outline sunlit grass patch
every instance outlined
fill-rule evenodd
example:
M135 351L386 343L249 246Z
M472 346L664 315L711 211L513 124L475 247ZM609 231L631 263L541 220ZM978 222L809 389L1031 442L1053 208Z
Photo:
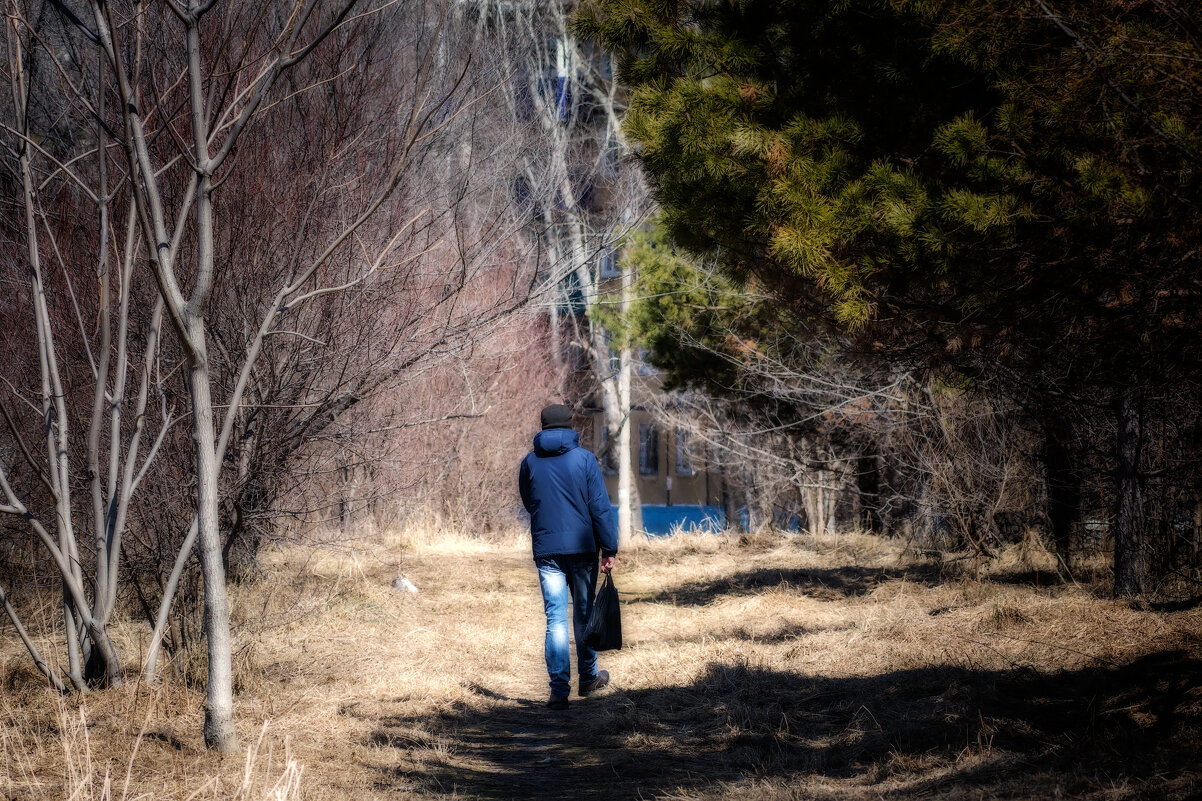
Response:
M1064 579L1050 585L1040 552L1008 552L974 570L906 551L903 543L859 533L825 537L689 533L639 542L620 556L615 579L623 598L625 649L601 655L613 688L557 717L544 710L543 616L537 578L523 534L487 538L427 525L266 553L258 576L231 587L236 625L239 732L245 745L258 743L249 791L244 762L206 753L201 742L203 648L171 656L162 685L106 690L58 702L9 642L3 650L8 795L41 801L71 785L116 793L128 770L130 799L233 798L269 798L280 780L307 799L589 797L595 775L605 775L608 798L871 798L881 797L1138 797L1135 788L1154 787L1173 798L1196 786L1180 760L1199 743L1201 611L1160 613L1109 600L1102 585ZM146 637L145 625L126 613L116 634L131 650ZM58 709L86 719L87 752ZM1103 777L1097 755L1111 754Z

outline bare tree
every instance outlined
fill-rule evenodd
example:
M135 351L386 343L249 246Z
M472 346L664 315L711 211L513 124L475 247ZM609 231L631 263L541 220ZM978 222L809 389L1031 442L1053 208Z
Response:
M1037 462L1038 441L1021 406L967 387L956 387L934 378L921 382L907 372L877 372L854 366L837 341L798 335L785 327L770 341L744 342L745 333L734 327L714 338L737 345L727 350L713 349L686 334L685 346L705 351L729 365L734 384L665 395L657 400L655 414L667 424L688 431L692 441L704 444L749 514L751 526L802 521L812 536L849 524L875 528L886 520L932 547L964 548L986 555L1014 538L1016 525L1039 523L1043 482Z
M496 267L497 244L510 236L494 201L474 204L489 213L467 215L468 199L481 193L462 179L482 157L453 148L446 134L492 93L485 80L467 81L472 53L446 48L447 5L418 4L403 19L392 3L358 8L356 3L91 3L87 15L62 4L14 3L5 29L15 109L7 141L24 188L30 305L34 314L49 469L39 469L15 419L8 422L28 470L43 477L59 535L57 542L4 480L5 511L27 516L63 574L71 633L83 630L112 681L120 681L120 667L102 626L115 601L121 538L130 499L173 419L168 405L150 453L138 456L157 364L159 321L166 317L184 382L195 493L192 520L162 591L147 672L152 676L164 619L193 543L199 544L208 660L205 742L223 752L234 748L230 626L223 557L238 537L223 537L222 494L232 492L234 513L257 494L255 461L275 449L283 458L322 438L340 416L423 360L452 351L522 304L529 287L523 261L488 292L463 293ZM67 393L61 387L54 340L62 320L51 318L38 234L35 156L59 183L71 179L98 207L102 345L89 357L96 384L88 451L97 521L96 602L87 603L74 536L70 481ZM293 180L296 216L283 215L275 250L237 224L239 209L223 206L225 190L247 202L248 177L287 184L298 175L283 158L298 150L255 134L281 121L278 113L351 76L372 80L384 70L395 103L371 135L329 142L325 171L308 186ZM64 90L59 96L40 98L49 121L86 119L99 130L89 150L61 159L30 130L28 75L31 50ZM122 407L129 375L128 318L148 317L141 390L131 413ZM420 192L398 192L437 156L458 167ZM370 59L402 21L417 26L404 40L412 58ZM125 250L114 246L109 217L114 203L125 210ZM279 428L265 431L260 423L275 400L287 409ZM75 174L89 154L98 160L98 189ZM223 490L221 469L233 443L239 454L235 476ZM110 423L108 479L103 479L100 424ZM382 323L356 337L349 325L374 311ZM398 346L378 347L379 335L391 322ZM388 314L387 300L404 297L409 315ZM342 360L304 351L318 345L340 349ZM135 278L144 267L156 290L148 294ZM75 656L68 671L73 682L84 681ZM75 57L84 42L96 49L91 60ZM124 260L111 280L110 250ZM343 45L343 62L327 57L333 44ZM225 516L226 531L238 531L236 514ZM244 246L259 257L238 259ZM28 641L36 663L47 664ZM330 320L348 324L331 332Z
M626 233L641 222L651 203L637 167L629 160L620 125L622 107L611 56L575 39L571 29L571 3L561 2L481 2L473 4L480 35L497 41L511 80L506 98L512 117L529 123L525 165L519 178L518 200L531 211L531 231L546 250L548 267L542 292L550 320L552 354L557 359L561 396L569 395L565 355L575 348L587 354L592 367L592 385L603 411L609 447L618 447L620 543L642 527L636 476L630 458L633 351L624 346L612 357L612 334L593 311L604 300L616 278L616 252Z
M17 183L23 225L13 234L25 240L23 264L7 263L4 268L24 273L23 287L7 295L5 317L16 323L18 313L29 323L13 327L0 406L10 440L31 481L13 482L13 465L0 460L1 511L24 517L62 576L68 684L81 691L91 682L121 683L121 664L105 630L116 603L122 548L131 502L175 418L165 403L159 403L162 378L157 366L163 305L152 301L149 313L134 308L146 292L147 276L141 268L140 247L132 215L112 213L123 182L110 177L107 151L111 140L103 119L103 92L82 82L49 55L46 48L67 38L51 25L32 26L29 6L12 0L6 6L5 44L12 111L3 124L5 164ZM64 195L82 198L94 215L89 237L72 235L73 223L59 201ZM63 678L39 653L7 598L4 606L38 667L56 688L65 689ZM71 86L99 111L93 119L81 118L57 89L61 81ZM90 501L86 514L75 503L73 491L78 462L85 462ZM72 422L86 419L86 444L81 455L72 436ZM99 292L76 296L75 283ZM34 435L42 437L43 459L37 457ZM156 406L160 414L155 435L152 413ZM87 381L69 380L70 373L85 374ZM91 540L81 543L81 532L91 530ZM96 322L93 331L85 324L85 315Z

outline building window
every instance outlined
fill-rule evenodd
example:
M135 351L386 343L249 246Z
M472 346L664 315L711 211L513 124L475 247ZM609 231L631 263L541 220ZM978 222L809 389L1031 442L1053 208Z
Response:
M601 278L612 278L620 276L621 273L618 267L618 263L616 251L612 248L607 247L601 251L599 258L599 274Z
M612 177L618 175L619 171L621 152L617 139L612 134L607 136L602 152L601 163L601 170L603 174Z
M587 309L584 293L581 283L573 270L565 275L559 284L557 296L557 305L561 313L575 315L583 315Z
M561 120L568 120L571 114L571 83L570 78L574 71L574 54L567 41L563 39L556 39L556 61L555 94L556 116Z
M620 352L612 346L613 336L609 330L603 330L603 339L606 345L608 365L610 374L602 378L607 378L619 372L621 367Z
M695 475L695 471L690 453L690 444L687 432L681 429L676 429L675 434L676 456L675 460L676 466L676 474L679 476L691 476Z
M587 370L590 365L588 353L584 346L578 342L571 342L568 346L568 362L574 370L580 371Z
M611 444L610 434L603 417L599 415L596 419L600 434L598 438L600 445L597 451L601 454L600 461L603 474L612 475L618 473L617 450L616 443Z
M636 372L642 376L649 376L657 374L657 370L650 362L650 353L646 348L638 347L635 354L636 368Z
M642 476L655 476L659 475L658 452L658 431L654 424L639 424L639 471Z
M523 121L533 119L535 112L534 98L531 91L531 76L523 65L515 71L513 81L514 103L516 116Z

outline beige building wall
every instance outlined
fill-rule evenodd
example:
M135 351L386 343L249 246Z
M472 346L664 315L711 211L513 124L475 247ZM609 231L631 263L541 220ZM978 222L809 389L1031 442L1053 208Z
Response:
M700 455L693 454L681 432L659 427L647 412L635 409L632 413L632 423L630 427L632 466L638 478L638 487L642 504L656 505L720 505L722 501L722 475L702 468ZM587 422L579 428L585 445L595 453L601 452L606 437L603 413L597 411L589 414ZM602 464L607 489L612 499L617 497L618 478L615 447L611 449L609 459ZM652 452L650 439L654 439L654 448Z
M643 401L662 393L662 384L655 369L640 358L636 363L632 389L635 404L630 427L632 463L638 478L638 491L643 505L719 505L723 503L723 479L721 473L704 467L705 460L700 453L693 460L692 470L686 459L678 458L677 442L679 433L669 428L658 427L649 413L637 407ZM601 452L605 435L604 415L592 398L594 407L587 410L576 421L582 444L595 453ZM599 266L601 278L600 285L603 292L614 294L620 290L620 275L617 271L617 252L612 250L605 253ZM647 426L653 426L657 432L655 468L641 463L640 433ZM616 459L617 448L613 447L608 465L602 464L607 489L613 502L617 500L618 478ZM611 366L616 369L617 353L610 351Z

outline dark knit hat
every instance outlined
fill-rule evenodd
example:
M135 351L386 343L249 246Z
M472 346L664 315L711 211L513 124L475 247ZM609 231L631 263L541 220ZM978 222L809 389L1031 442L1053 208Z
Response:
M573 422L573 411L568 407L561 404L553 404L542 409L541 416L541 429L564 428L572 428Z

